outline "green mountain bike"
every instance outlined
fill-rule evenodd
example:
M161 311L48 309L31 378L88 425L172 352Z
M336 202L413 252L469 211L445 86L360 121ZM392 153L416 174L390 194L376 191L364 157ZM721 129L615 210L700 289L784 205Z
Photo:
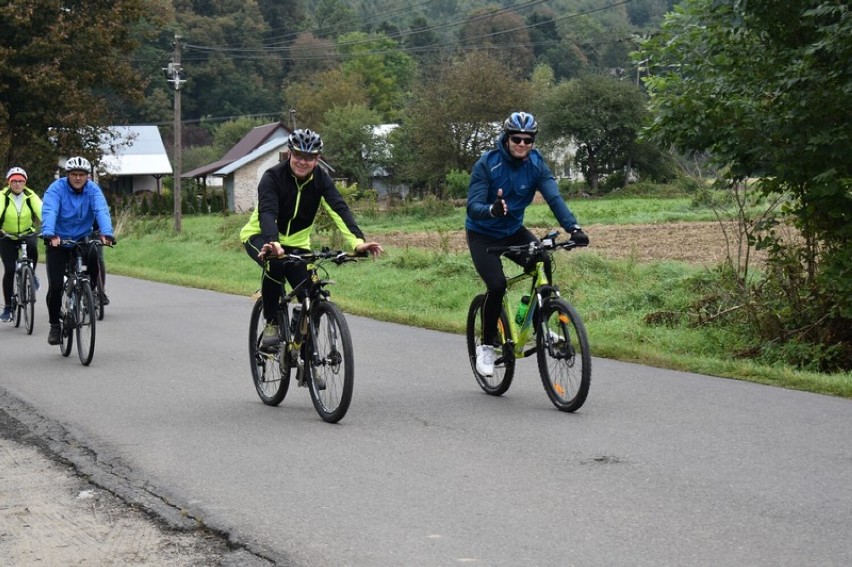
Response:
M476 369L476 348L482 344L483 331L482 316L485 294L476 295L470 304L467 320L467 344L470 361L476 381L485 393L496 396L504 394L511 386L517 359L537 355L539 371L544 388L555 407L564 412L575 412L585 403L589 390L591 375L591 357L587 333L579 313L569 302L560 296L559 289L548 280L545 268L545 260L548 254L558 249L571 250L579 245L570 240L557 242L558 232L551 232L540 241L528 245L490 248L488 252L502 255L511 254L526 254L530 259L530 269L507 279L507 290L503 300L503 308L498 321L498 352L492 376L481 375ZM511 310L511 297L519 292L529 282L529 292L521 297L516 308Z

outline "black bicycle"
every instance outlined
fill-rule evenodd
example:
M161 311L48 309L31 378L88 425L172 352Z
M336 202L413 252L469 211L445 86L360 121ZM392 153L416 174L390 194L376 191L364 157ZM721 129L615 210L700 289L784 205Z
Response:
M541 241L524 245L488 248L488 252L503 255L525 256L530 259L527 270L507 279L507 292L503 300L503 308L498 320L498 356L494 363L493 375L481 375L476 367L477 349L482 345L483 335L482 312L486 294L475 296L469 307L466 332L469 357L474 375L481 389L488 394L498 396L506 392L512 383L517 359L537 354L539 372L544 388L555 407L562 411L574 412L586 402L591 378L591 357L588 337L580 315L568 301L561 297L558 287L549 281L545 268L545 259L550 252L558 249L571 250L579 245L571 240L557 242L558 232L554 231L545 236ZM529 291L519 299L517 308L513 309L509 297L509 291L529 281Z
M324 265L330 262L339 265L359 258L342 251L324 251L285 255L280 258L287 262L297 262L307 265L308 278L288 293L284 290L276 312L278 340L274 347L264 347L262 337L265 323L262 298L258 296L251 313L249 335L249 351L252 376L258 394L264 404L276 406L284 400L289 388L291 371L295 368L298 387L308 387L314 407L324 421L335 424L344 417L351 403L354 385L354 354L350 331L342 310L329 299L330 293L325 287L333 283ZM295 303L290 314L288 306L291 302Z
M80 240L61 240L60 246L73 246L74 254L70 255L65 271L65 280L60 317L61 333L60 351L63 356L69 356L76 336L78 354L82 364L88 366L91 362L94 355L96 332L97 308L92 284L87 266L90 256L91 247L105 245L99 240L85 238Z
M35 264L34 260L28 256L27 238L32 237L33 233L21 233L15 234L3 233L3 238L20 241L18 257L16 261L13 283L13 292L11 298L11 305L14 326L19 328L23 319L27 334L32 334L34 325L34 308L36 301L36 285L34 272Z

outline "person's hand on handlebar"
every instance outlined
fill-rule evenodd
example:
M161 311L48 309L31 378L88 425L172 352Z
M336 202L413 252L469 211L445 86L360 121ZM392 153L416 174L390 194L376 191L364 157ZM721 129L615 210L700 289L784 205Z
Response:
M356 245L355 252L359 255L365 255L369 254L374 258L378 258L383 251L383 249L380 244L376 242L367 242Z
M268 257L278 257L284 255L284 249L282 245L278 242L271 242L263 245L258 255L261 260L264 260Z
M578 226L574 226L574 227L571 231L570 239L574 242L579 246L588 246L589 242L589 237L583 232L582 228Z

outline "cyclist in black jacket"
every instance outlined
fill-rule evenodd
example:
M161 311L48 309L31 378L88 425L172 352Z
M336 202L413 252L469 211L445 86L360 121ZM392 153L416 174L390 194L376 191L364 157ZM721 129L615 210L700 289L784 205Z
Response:
M283 278L294 288L307 277L306 266L298 264L288 264L273 258L287 252L293 253L311 251L310 237L319 207L323 206L343 236L348 247L356 254L378 256L384 249L376 242L366 242L353 214L335 185L333 180L323 168L317 167L323 146L320 135L308 129L298 129L290 134L288 141L289 158L265 171L258 185L258 204L246 225L241 229L240 238L249 256L262 266L268 261L268 269L264 274L262 283L263 311L267 326L263 333L264 345L277 343L278 333L275 313L282 291Z

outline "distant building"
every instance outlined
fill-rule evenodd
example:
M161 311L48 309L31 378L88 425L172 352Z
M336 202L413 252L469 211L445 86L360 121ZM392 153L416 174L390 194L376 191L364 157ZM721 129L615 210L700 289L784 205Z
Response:
M287 138L291 132L281 121L253 128L219 160L184 173L180 177L196 180L206 190L208 185L219 185L219 180L224 191L228 210L238 212L245 212L255 208L257 200L257 185L263 173L281 160L286 153Z
M94 177L101 187L111 193L136 194L142 192L152 192L159 193L162 187L161 182L162 177L173 175L173 169L167 154L158 127L149 125L132 125L128 126L111 126L101 137L101 159L95 166Z

